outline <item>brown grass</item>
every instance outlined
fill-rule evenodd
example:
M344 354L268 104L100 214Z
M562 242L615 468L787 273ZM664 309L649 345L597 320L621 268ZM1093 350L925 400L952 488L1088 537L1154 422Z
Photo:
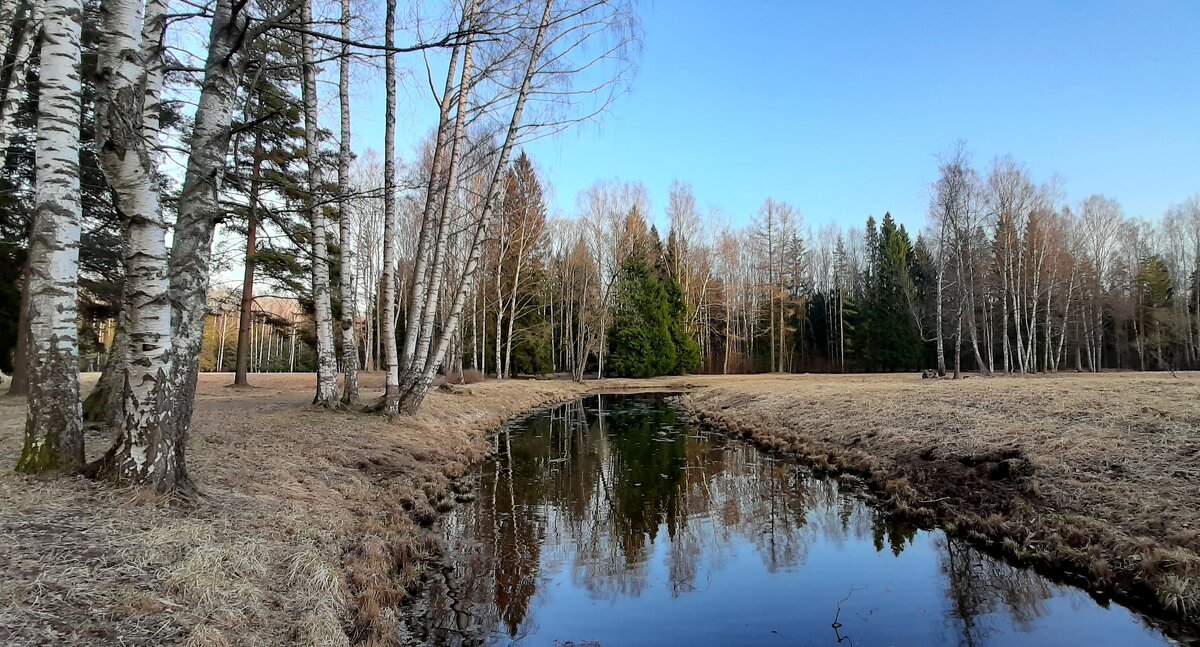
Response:
M253 376L255 390L226 389L229 375L204 375L201 382L190 452L192 472L207 497L188 509L145 500L137 491L76 478L44 479L13 474L25 414L20 401L0 400L0 644L179 644L191 646L392 644L398 606L416 589L440 546L427 526L454 504L454 479L491 451L484 433L519 412L582 393L585 387L562 381L486 381L433 392L420 414L390 423L376 415L310 411L312 375ZM1096 589L1149 602L1195 626L1200 590L1200 514L1195 503L1200 477L1200 376L1118 375L921 381L920 376L741 376L590 383L586 390L692 390L682 401L705 421L775 451L800 455L818 470L866 477L902 516L933 523L1037 565L1067 570ZM379 375L366 375L365 400L380 394ZM89 437L90 452L104 451L108 439Z
M3 645L65 644L182 645L195 646L388 644L396 606L417 584L439 544L425 526L451 504L451 481L491 451L484 433L514 414L581 392L580 385L554 382L483 382L452 393L434 392L419 415L389 423L376 415L320 412L307 409L314 378L307 375L252 375L256 390L225 389L230 375L202 375L190 451L191 472L207 497L186 509L146 500L136 491L76 478L46 479L12 473L20 447L25 408L19 400L0 398L0 639ZM378 375L367 375L365 398L379 396ZM88 437L90 455L107 449L108 438Z
M801 456L818 469L863 475L889 499L895 510L921 523L942 522L962 534L1033 564L1064 571L1120 598L1156 605L1194 627L1200 624L1200 489L1200 374L1129 374L1073 375L922 381L919 375L865 376L755 376L693 379L699 388L682 399L703 421L754 441L768 449Z

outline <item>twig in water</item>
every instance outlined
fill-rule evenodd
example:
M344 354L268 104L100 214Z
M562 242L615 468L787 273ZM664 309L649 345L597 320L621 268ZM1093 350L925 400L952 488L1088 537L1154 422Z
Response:
M850 599L853 593L858 590L862 590L861 587L851 587L847 595L836 603L836 608L835 617L831 625L835 632L835 638L839 644L844 641L848 642L852 647L853 643L848 636L841 636L839 630L843 626L839 621L842 604Z

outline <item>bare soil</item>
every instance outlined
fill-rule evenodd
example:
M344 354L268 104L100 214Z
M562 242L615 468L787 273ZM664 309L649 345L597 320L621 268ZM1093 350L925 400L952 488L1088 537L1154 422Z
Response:
M820 471L860 475L885 496L895 513L924 524L936 523L1025 562L1176 620L1175 631L1195 638L1200 616L1200 374L1107 374L922 380L919 375L825 376L775 375L693 379L698 388L681 400L703 422L745 437L770 450L798 456Z
M922 380L917 375L696 377L637 381L607 380L582 386L566 381L488 381L434 392L419 415L388 421L378 415L310 410L312 375L255 375L255 389L229 389L229 374L202 374L190 452L191 471L206 497L186 508L145 498L139 491L78 478L37 478L11 473L20 448L25 408L19 399L0 400L0 644L245 645L386 645L395 642L396 612L435 563L440 547L429 525L456 504L457 477L492 451L486 432L514 415L591 390L688 391L680 401L705 422L777 452L795 455L820 471L859 475L882 493L894 512L920 522L935 523L1031 564L1077 577L1091 589L1151 604L1193 629L1200 624L1200 374L1160 375L1121 374ZM381 394L381 376L366 375L364 401ZM90 455L105 451L108 438L88 437Z

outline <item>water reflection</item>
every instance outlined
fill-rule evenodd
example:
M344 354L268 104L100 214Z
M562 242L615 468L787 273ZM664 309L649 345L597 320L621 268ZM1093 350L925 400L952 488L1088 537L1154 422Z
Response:
M573 402L511 424L496 435L497 457L479 470L475 499L450 513L443 527L452 566L432 581L419 616L408 622L412 637L439 644L567 644L781 644L991 644L1078 641L1080 629L1102 627L1090 644L1158 644L1163 640L1123 609L1103 609L1079 592L1054 585L1027 570L1010 567L943 535L889 523L885 515L832 480L812 478L791 463L775 460L742 443L698 431L659 397L606 396Z

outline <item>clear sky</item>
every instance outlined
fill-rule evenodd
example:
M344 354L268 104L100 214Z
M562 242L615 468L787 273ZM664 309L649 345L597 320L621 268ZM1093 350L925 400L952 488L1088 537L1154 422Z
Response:
M552 211L573 215L576 193L602 177L641 181L650 189L656 218L661 219L672 179L693 183L700 208L720 207L735 225L746 221L768 195L794 203L813 227L832 221L859 226L867 215L889 211L910 228L922 223L938 154L965 138L982 171L995 156L1010 153L1043 181L1058 172L1071 203L1096 192L1119 198L1128 214L1156 218L1170 205L1200 190L1200 2L1139 0L1122 2L791 2L658 0L639 4L645 34L640 67L631 90L602 121L530 146L528 150L554 187ZM360 121L357 148L380 147L380 123L371 117ZM401 111L401 130L426 131L428 101L417 110Z

